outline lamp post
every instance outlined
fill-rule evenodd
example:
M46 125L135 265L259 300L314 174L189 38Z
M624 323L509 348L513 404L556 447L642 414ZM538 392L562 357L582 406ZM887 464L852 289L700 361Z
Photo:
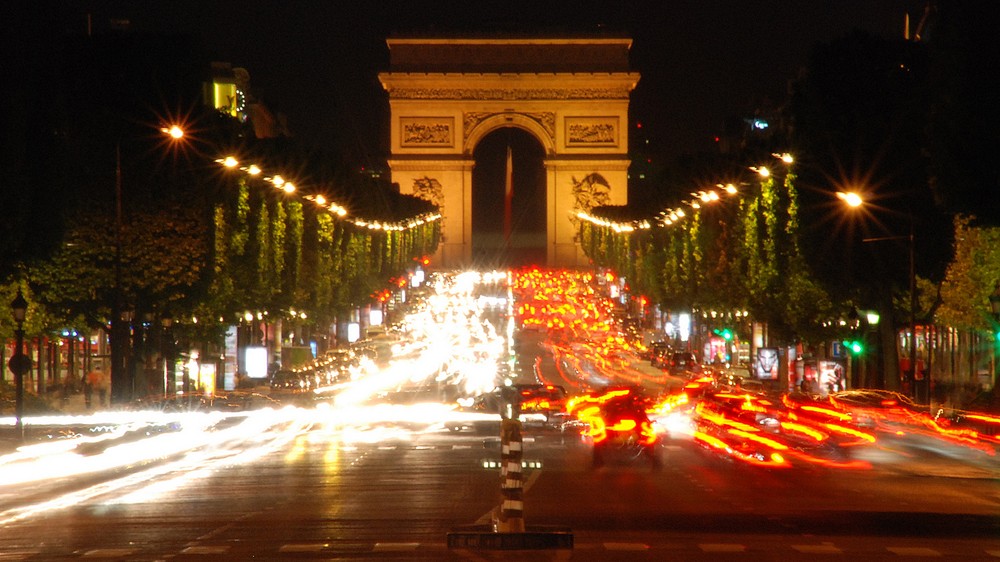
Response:
M113 294L110 319L111 363L111 404L128 403L134 396L135 386L134 355L131 324L135 312L127 307L125 289L123 281L123 247L124 229L123 212L121 140L120 136L115 145L115 223L114 240L115 244ZM159 129L172 142L178 142L185 138L184 129L179 125L170 125Z
M998 394L997 383L997 351L1000 346L1000 282L997 282L993 291L988 298L994 323L993 330L993 364L994 378L992 391L994 396Z
M911 392L916 394L917 386L917 345L916 340L917 336L916 329L917 325L916 318L917 301L916 288L915 261L914 226L912 213L909 218L910 233L905 236L892 236L868 238L864 238L862 242L870 242L896 240L908 240L909 272L910 311L909 322L910 333L909 366L905 374L906 378L913 386Z
M164 396L171 396L176 394L176 388L175 373L172 358L172 351L173 345L171 328L174 320L169 316L163 316L161 319L161 325L163 329L162 336L162 346L161 353L163 361L163 378Z
M15 332L16 338L16 351L8 363L15 376L15 432L23 442L24 436L23 420L24 398L24 374L30 366L30 359L24 354L24 335L23 324L25 320L28 304L19 287L17 294L11 303L11 311L17 327Z
M111 365L111 404L125 403L130 397L126 390L132 386L128 376L127 354L123 344L126 338L124 317L125 302L122 278L123 227L122 195L121 139L116 142L115 151L115 228L114 239L115 245L113 298L110 323Z
M915 236L914 217L912 211L908 213L909 225L909 234L904 236L890 236L863 238L862 242L866 243L879 241L906 240L908 244L908 275L910 299L910 308L909 325L910 333L909 366L905 375L907 379L915 387L910 391L916 391L917 346L916 341L916 329L917 325L916 316L917 304L915 262ZM836 195L847 205L852 208L858 208L865 204L864 196L856 192L837 192ZM929 381L924 381L927 387L929 393Z

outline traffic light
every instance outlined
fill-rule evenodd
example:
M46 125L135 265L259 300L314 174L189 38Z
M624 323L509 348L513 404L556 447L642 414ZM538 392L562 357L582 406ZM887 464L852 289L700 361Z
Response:
M864 345L861 341L857 340L852 340L848 341L844 341L843 344L852 354L857 355L861 354L864 350Z
M724 340L729 341L733 340L734 335L732 330L728 328L724 328L722 329L714 329L713 331L716 335L721 336Z

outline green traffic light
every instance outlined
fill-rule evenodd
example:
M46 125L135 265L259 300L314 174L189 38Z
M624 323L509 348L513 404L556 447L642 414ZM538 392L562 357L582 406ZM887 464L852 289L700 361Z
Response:
M727 341L731 341L734 335L731 329L726 328L724 329L714 329L713 331L715 334L720 336Z
M862 353L864 349L863 345L860 341L854 340L852 341L847 341L843 342L850 352L856 355Z

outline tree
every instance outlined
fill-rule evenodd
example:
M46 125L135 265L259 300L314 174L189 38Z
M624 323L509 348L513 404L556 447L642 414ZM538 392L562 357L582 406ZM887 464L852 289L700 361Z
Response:
M1000 280L1000 228L973 227L974 217L958 216L955 220L955 247L954 256L940 285L940 303L935 314L935 319L945 325L972 331L987 331L993 328L992 312L988 307L988 298Z

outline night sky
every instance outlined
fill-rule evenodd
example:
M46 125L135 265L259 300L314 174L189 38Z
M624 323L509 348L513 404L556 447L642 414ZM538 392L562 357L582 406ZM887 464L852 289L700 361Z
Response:
M806 61L813 43L838 38L856 27L883 36L902 36L906 12L915 26L923 10L924 0L682 0L575 2L507 1L368 1L274 0L66 1L52 3L62 12L65 27L85 29L88 11L96 31L110 18L127 18L133 31L199 35L212 58L248 69L254 91L274 110L286 114L292 133L303 140L327 145L335 140L373 163L386 156L388 103L376 76L388 66L387 36L414 34L508 33L568 35L601 31L633 37L632 69L643 76L632 96L632 122L640 121L658 152L668 157L709 148L727 118L743 113L769 99L777 104L784 100L788 81Z

